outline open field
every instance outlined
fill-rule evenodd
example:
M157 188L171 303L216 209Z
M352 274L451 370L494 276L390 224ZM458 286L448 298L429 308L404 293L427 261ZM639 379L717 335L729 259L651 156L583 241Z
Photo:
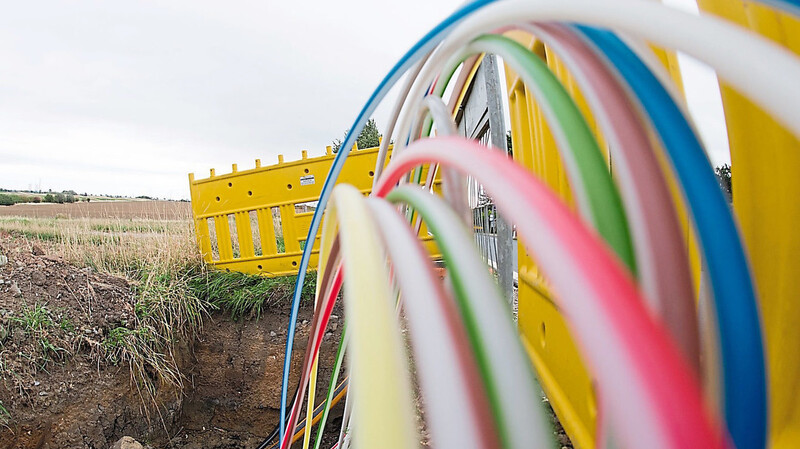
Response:
M191 207L189 202L165 201L93 201L64 204L47 203L33 204L26 203L0 207L0 216L8 216L64 218L88 218L121 219L177 220L191 220Z

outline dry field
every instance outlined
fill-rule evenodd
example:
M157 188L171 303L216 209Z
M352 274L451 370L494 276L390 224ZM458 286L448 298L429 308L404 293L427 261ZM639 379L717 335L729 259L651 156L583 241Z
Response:
M0 216L11 216L45 218L92 218L115 219L180 220L191 220L191 207L189 202L161 201L94 201L65 204L44 203L38 204L26 203L0 207Z

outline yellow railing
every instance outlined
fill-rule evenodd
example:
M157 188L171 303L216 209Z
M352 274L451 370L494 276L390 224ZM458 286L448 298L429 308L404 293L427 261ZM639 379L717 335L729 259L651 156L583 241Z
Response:
M800 447L800 411L795 394L800 376L800 359L795 355L800 332L797 322L800 312L797 295L800 285L795 262L800 251L800 234L796 231L800 216L800 182L793 171L800 163L800 142L765 113L725 84L720 85L730 145L733 172L733 207L749 257L761 307L770 390L770 448ZM519 331L539 375L542 386L560 420L577 448L595 447L597 409L592 381L547 284L524 246L519 244ZM513 70L506 66L508 94L515 160L542 179L570 205L571 195L560 157L541 110ZM761 5L734 0L699 0L700 10L720 16L758 33L800 55L800 20ZM590 125L595 124L575 84L558 59L530 34L514 31L509 36L546 57L547 64L572 94ZM695 281L695 294L699 293L701 263L696 240L681 196L675 188L674 198L683 227L691 271ZM680 90L680 75L674 55L654 48Z
M335 156L329 146L324 156L309 158L304 149L301 160L286 163L280 154L277 164L263 167L257 158L254 169L239 171L235 163L231 173L218 175L212 168L208 178L196 179L193 173L189 175L192 209L197 240L205 263L219 269L272 276L296 274L318 198ZM338 181L354 185L366 195L370 193L373 180L378 148L358 149L354 147L345 164ZM320 234L314 240L309 267L316 269ZM432 255L437 252L424 224L420 234ZM437 190L440 182L437 178L435 185Z
M800 235L797 224L800 219L800 182L794 171L800 164L800 141L756 106L722 82L721 91L730 145L733 176L733 205L749 257L760 303L764 334L770 396L769 411L769 447L779 449L800 447L800 408L797 397L800 380L800 358L796 354L800 340L800 303L797 299L800 288L800 278L797 274L797 263L800 253ZM800 19L771 9L763 5L735 0L702 0L698 2L700 10L720 16L760 34L800 56Z
M574 341L544 278L539 271L524 242L519 241L518 249L518 325L522 340L537 371L542 387L565 430L576 448L589 448L594 446L597 407L591 378L580 356ZM546 182L567 204L574 205L566 173L553 136L542 111L521 79L510 67L506 66L506 80L510 113L514 160ZM547 52L541 42L525 32L514 32L507 34L544 58L550 68L572 92L592 127L593 123L587 107L563 66L553 52Z

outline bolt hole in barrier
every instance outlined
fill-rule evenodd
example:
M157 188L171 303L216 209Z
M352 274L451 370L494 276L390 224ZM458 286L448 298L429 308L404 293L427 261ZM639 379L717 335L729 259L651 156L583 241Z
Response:
M414 167L434 163L453 167L489 186L501 211L511 217L541 271L591 373L600 401L599 412L612 440L623 447L723 447L727 441L742 449L767 446L766 382L759 307L736 226L727 207L718 207L722 196L713 180L713 175L684 110L662 68L653 66L654 57L635 38L687 53L711 65L725 81L796 136L800 135L800 63L793 55L743 29L717 19L687 15L654 2L611 0L592 2L582 0L524 2L511 0L502 2L473 2L465 5L422 39L387 75L351 127L354 137L390 87L415 64L417 78L410 80L411 93L400 106L411 118L450 57L480 34L531 22L584 24L574 30L624 86L625 100L634 103L646 135L656 136L666 158L664 178L676 181L689 207L712 288L715 316L703 326L713 326L719 341L706 356L721 366L701 366L702 370L716 371L721 404L705 402L698 374L680 352L659 311L648 311L630 270L604 245L592 223L580 220L527 171L502 158L455 138L423 139L395 155L384 173L376 179L376 196L386 196ZM381 230L353 195L337 191L335 204L344 211L337 219L331 209L328 241L342 239L341 258L346 273L345 306L356 327L350 335L352 379L340 447L348 445L351 437L358 447L408 447L414 439L407 407L404 356L396 323L382 311L384 324L380 331L363 318L372 307L362 295L368 290L390 292L393 285L403 292L414 288L400 279L401 266L391 253L394 277L373 268L386 253L377 237L368 246L358 240ZM526 407L524 395L510 401L480 357L472 361L484 367L476 390L464 390L462 394L488 397L492 422L469 447L486 447L487 442L498 441L504 447L518 447L524 433L511 411ZM300 288L312 252L310 244L303 253L288 334L279 435L281 446L287 448L295 432L286 432L286 417L292 430L299 414L306 385L302 382L289 416L286 412L288 373ZM346 138L332 165L308 230L308 238L315 237L353 141ZM471 337L474 348L460 348L470 353L494 337L477 331L486 317L462 312L454 317ZM445 419L430 417L430 423L441 422L442 428L429 427L435 445L454 448ZM357 362L375 351L373 344L388 351L387 365ZM508 369L520 346L511 343L497 354ZM317 349L308 346L302 379L314 378L312 368ZM427 411L448 410L434 394L423 399ZM320 285L330 285L336 269L322 270L325 260L319 260ZM397 381L398 389L374 390L376 379ZM445 331L431 334L422 342L411 338L412 348L447 336ZM320 308L314 319L316 334L324 332L325 314ZM453 292L468 293L455 276L445 277ZM797 12L797 2L771 1L770 5ZM330 300L338 289L319 289L318 301ZM591 26L626 32L624 43L611 33ZM447 268L456 274L456 265L472 263L456 257ZM453 206L439 201L432 210L446 210ZM446 238L441 229L433 235L440 241ZM785 427L797 429L797 420L785 423ZM739 282L734 292L724 282ZM624 198L630 185L619 184ZM443 228L458 234L456 225ZM714 225L725 232L712 233ZM798 354L784 352L793 360Z

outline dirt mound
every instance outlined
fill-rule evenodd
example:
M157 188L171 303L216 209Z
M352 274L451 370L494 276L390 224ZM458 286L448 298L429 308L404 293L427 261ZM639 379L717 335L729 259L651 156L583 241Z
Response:
M108 339L115 329L126 328L134 319L134 296L127 280L71 266L58 257L47 255L41 247L0 235L0 252L8 257L8 263L0 268L0 368L3 380L0 386L1 418L0 447L107 447L122 434L149 434L176 417L181 399L176 390L157 392L160 411L146 407L126 365L117 366L107 363L109 351L114 350ZM149 416L154 410L159 419Z
M0 448L109 448L123 436L132 436L147 447L204 448L255 448L277 423L288 310L285 303L264 308L258 320L233 320L227 311L218 311L206 317L202 328L183 341L172 342L169 347L184 388L165 382L153 371L135 372L122 358L118 333L138 332L136 324L138 310L135 287L125 279L75 267L26 240L0 234L0 253L8 256L8 263L0 267L0 420ZM323 341L318 390L325 392L342 326L335 318ZM301 306L290 382L297 383L313 310L309 302ZM330 429L337 425L334 412ZM151 384L147 391L141 376Z

